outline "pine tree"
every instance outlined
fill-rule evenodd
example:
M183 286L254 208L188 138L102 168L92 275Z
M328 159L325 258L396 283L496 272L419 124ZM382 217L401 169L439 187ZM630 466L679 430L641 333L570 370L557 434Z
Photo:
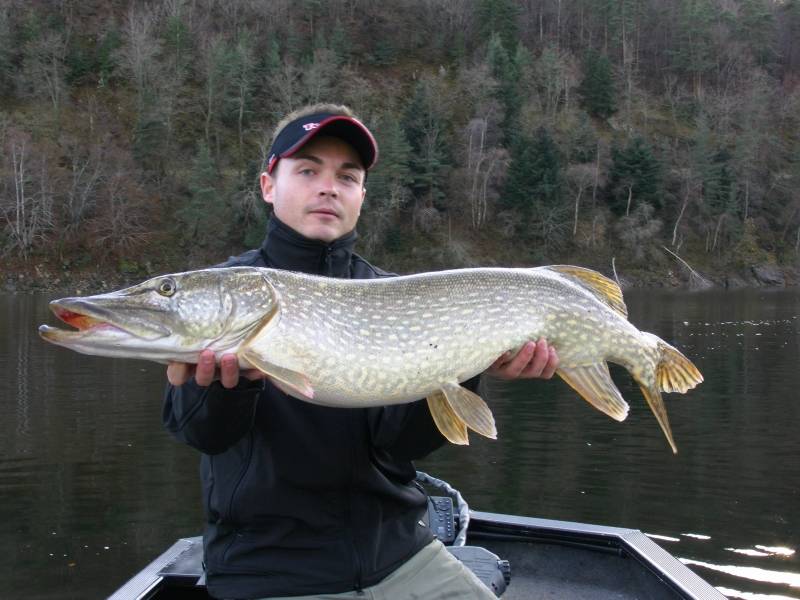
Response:
M188 186L190 195L188 201L178 212L178 217L183 225L182 231L185 239L189 244L212 250L218 250L225 247L229 233L230 211L219 189L219 172L206 143L200 143L195 157L192 163Z
M609 206L615 213L628 215L633 209L635 204L641 201L646 201L657 210L662 207L662 200L660 195L661 179L661 169L660 164L647 143L641 136L634 136L624 148L612 147L612 166L610 170L607 191Z
M589 114L597 118L606 119L616 112L614 85L611 63L605 55L600 55L591 50L587 55L584 64L584 76L578 88L578 93L581 99L581 105Z
M493 34L488 45L487 54L487 62L492 76L498 83L494 96L503 109L503 118L500 125L506 140L512 139L522 101L520 93L519 75L520 71L519 64L526 60L526 54L518 48L513 60L509 55L499 35Z
M774 22L774 17L767 2L763 0L741 0L736 26L737 38L744 41L748 46L753 56L759 64L764 65L772 63L779 57L773 42Z
M712 26L716 17L716 10L710 0L680 0L678 24L676 31L677 38L673 48L670 52L674 67L692 78L692 84L695 97L699 99L703 94L703 80L708 71L714 67L714 53Z
M157 108L155 99L151 93L147 92L142 94L141 106L134 126L132 146L132 153L139 166L157 178L164 174L167 155L166 149L169 137L168 130L162 114Z
M477 7L477 21L480 25L480 31L481 39L487 42L495 35L499 36L507 53L511 54L515 49L519 40L519 28L517 22L520 11L518 4L512 0L480 0Z
M519 133L515 138L511 147L511 160L503 196L503 203L508 207L521 212L528 219L537 207L552 207L558 203L561 191L562 169L560 154L557 146L546 128L540 126L531 138Z
M435 81L424 79L417 83L410 103L405 112L404 130L411 149L410 164L412 176L412 188L417 198L426 198L429 202L436 203L445 197L444 189L446 182L446 175L452 163L449 152L447 125L440 111L441 107L434 87Z

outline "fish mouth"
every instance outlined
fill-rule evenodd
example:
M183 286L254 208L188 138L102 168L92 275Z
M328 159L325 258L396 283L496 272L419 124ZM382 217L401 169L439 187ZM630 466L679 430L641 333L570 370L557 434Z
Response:
M124 326L101 307L84 302L81 298L52 301L49 306L56 317L66 324L75 328L71 330L43 325L39 327L40 336L49 341L58 342L65 342L76 341L99 334L108 337L130 336L138 338L153 339L162 337L170 333L159 327L128 327Z

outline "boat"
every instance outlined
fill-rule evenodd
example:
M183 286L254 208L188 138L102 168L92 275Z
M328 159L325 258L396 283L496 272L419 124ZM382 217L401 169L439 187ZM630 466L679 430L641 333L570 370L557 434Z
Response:
M471 510L461 496L446 483L420 473L418 479L447 491L447 496L429 496L428 525L450 550L503 600L563 599L576 600L726 600L724 595L639 530L531 517L475 511ZM112 594L109 600L202 600L210 598L205 589L202 565L202 537L181 538Z

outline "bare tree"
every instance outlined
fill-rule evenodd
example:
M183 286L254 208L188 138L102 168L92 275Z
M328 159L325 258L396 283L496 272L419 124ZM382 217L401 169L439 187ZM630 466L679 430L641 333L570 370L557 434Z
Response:
M216 132L216 125L221 116L231 74L228 70L230 54L227 42L222 34L212 34L202 47L202 57L200 63L200 68L204 82L204 100L203 105L205 140L210 149L216 146L211 141L212 129Z
M282 67L274 76L270 89L278 106L275 108L276 112L287 113L301 103L298 98L300 79L300 71L296 68L292 62L287 60L283 62Z
M144 5L133 4L128 12L123 27L124 44L119 52L119 59L124 71L128 74L137 92L138 108L141 113L145 108L147 98L153 94L156 87L158 68L157 58L160 53L161 45L155 30L156 14Z
M66 32L48 31L41 36L29 42L24 49L23 65L19 76L21 87L33 98L47 97L54 111L58 112L62 106L66 95L66 85L64 79L66 54L70 35Z
M619 238L623 243L634 255L637 260L643 260L649 242L653 239L660 230L663 224L661 220L654 217L654 208L646 202L639 202L636 208L632 212L619 220L615 226L616 232Z
M489 200L496 195L495 185L503 176L507 167L508 159L508 154L506 150L500 147L487 147L487 140L488 118L473 118L467 126L465 138L466 152L466 171L469 182L468 198L471 210L471 223L474 229L480 229L486 222L489 215Z
M65 201L63 206L65 221L64 232L68 235L79 227L94 207L97 200L97 192L104 173L105 153L102 144L93 144L88 147L74 139L64 138L61 144L67 157L68 181L64 187Z
M238 131L239 164L243 164L243 155L244 121L249 108L255 82L255 47L249 34L245 31L240 34L236 42L233 80L237 127Z
M85 225L95 243L108 249L112 252L130 253L135 249L140 248L152 238L153 234L148 224L151 220L152 209L146 206L146 195L133 176L130 158L118 151L110 150L106 153L108 165L108 174L103 180L98 194L97 215Z
M571 164L567 169L567 180L573 192L574 198L574 213L572 233L573 238L577 236L582 197L585 191L594 184L596 173L594 163Z
M31 154L31 139L27 133L11 129L6 138L6 163L3 170L11 173L10 198L0 199L0 213L6 225L5 229L9 241L5 251L14 251L26 258L34 246L53 226L53 196L48 172L46 159L43 155L33 158Z
M321 102L330 95L332 88L332 80L335 73L337 73L336 63L336 59L332 51L325 49L317 49L314 54L312 63L303 72L301 82L302 80L303 95L308 103L314 103Z

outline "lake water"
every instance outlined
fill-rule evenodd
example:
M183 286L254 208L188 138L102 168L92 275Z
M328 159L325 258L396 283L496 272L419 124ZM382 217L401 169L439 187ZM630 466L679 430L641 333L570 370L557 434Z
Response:
M611 369L632 410L627 421L619 424L591 408L560 381L489 384L487 392L498 423L499 440L474 439L470 448L445 447L417 466L452 483L476 509L641 529L731 598L766 600L800 597L800 291L743 290L681 293L633 291L626 295L632 322L676 345L695 361L707 381L685 396L672 394L665 397L679 454L673 455L639 391L623 370ZM144 362L87 357L41 342L35 330L40 323L54 321L47 308L48 296L0 294L0 545L0 598L103 598L178 538L199 534L202 522L196 452L174 441L160 426L164 368Z

